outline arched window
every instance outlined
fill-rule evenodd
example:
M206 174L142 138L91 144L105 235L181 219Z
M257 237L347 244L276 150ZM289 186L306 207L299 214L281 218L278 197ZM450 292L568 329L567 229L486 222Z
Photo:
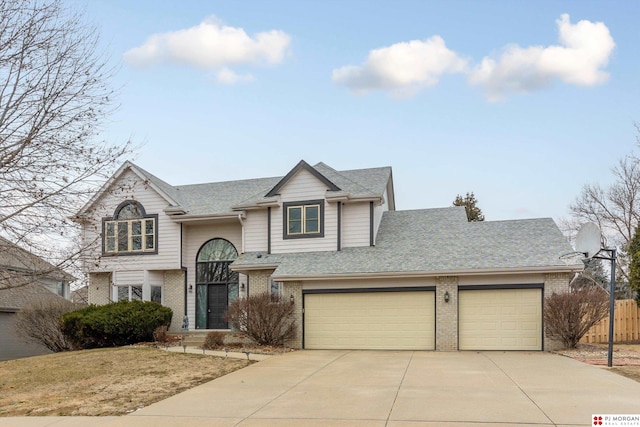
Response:
M205 243L198 252L196 259L196 328L203 329L228 329L228 324L224 319L224 315L230 302L238 298L239 292L239 278L238 273L231 270L229 266L237 257L237 250L228 240L216 238Z
M199 250L197 258L197 262L229 261L234 261L237 257L237 250L228 240L217 238L208 241Z
M103 221L103 251L104 255L126 254L134 255L139 254L152 254L157 253L157 215L147 215L143 207L139 202L132 200L127 200L119 205L115 210L112 218L108 218Z

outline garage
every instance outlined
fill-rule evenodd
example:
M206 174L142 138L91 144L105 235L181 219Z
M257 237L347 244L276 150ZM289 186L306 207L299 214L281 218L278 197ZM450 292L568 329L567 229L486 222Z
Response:
M459 350L542 350L542 285L520 285L512 288L484 286L459 287Z
M32 343L25 342L22 338L17 335L14 324L16 310L6 310L0 309L0 341L2 344L0 347L0 361L10 360L20 358L51 353L51 351L42 346Z
M419 290L375 289L362 290L356 289L304 291L303 341L305 349L361 349L384 350L433 350L435 346L435 293L433 287Z

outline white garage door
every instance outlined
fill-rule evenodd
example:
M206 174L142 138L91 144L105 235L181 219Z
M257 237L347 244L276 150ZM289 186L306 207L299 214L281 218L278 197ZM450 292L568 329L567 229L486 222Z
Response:
M491 290L459 290L459 350L542 350L542 289L495 289Z
M414 292L385 292L305 294L304 333L304 347L308 349L386 349L409 350L433 350L435 345L435 297L433 291L418 291Z

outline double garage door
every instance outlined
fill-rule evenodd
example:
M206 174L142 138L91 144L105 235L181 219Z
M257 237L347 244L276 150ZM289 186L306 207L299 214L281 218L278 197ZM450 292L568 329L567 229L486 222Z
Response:
M431 290L405 292L353 292L331 293L309 293L304 295L304 348L309 349L362 349L433 350L435 346L435 292Z
M380 290L376 292L336 292L304 293L304 347L308 349L354 349L435 350L435 292L431 290L390 292ZM458 294L458 346L460 350L542 350L542 288L519 289L465 288L461 287Z

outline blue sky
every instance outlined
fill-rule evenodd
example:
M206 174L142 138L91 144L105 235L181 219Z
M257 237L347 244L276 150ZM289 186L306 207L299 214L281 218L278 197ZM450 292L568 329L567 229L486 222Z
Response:
M392 165L398 210L449 206L457 194L474 191L487 220L567 216L569 205L587 182L606 185L611 179L610 169L618 159L636 148L634 121L640 122L640 60L637 31L640 2L532 1L161 1L69 0L74 7L84 7L88 18L99 26L103 45L119 68L114 84L120 87L119 109L106 123L103 136L112 143L131 139L140 146L133 161L173 185L285 175L301 158L312 164L322 161L339 170Z

